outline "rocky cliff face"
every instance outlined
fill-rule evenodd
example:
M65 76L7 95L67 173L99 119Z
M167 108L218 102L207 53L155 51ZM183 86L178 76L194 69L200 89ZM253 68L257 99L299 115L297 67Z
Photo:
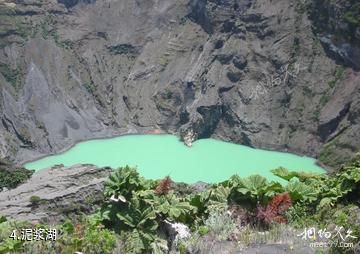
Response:
M14 189L0 192L0 207L1 215L13 219L39 222L56 223L67 217L73 218L83 213L88 214L97 210L104 199L103 192L104 182L110 174L112 170L109 168L98 168L92 165L77 165L70 167L57 166L49 169L36 172L29 181Z
M25 0L19 1L1 0L0 5L0 156L19 162L65 149L78 140L159 129L193 139L214 137L256 147L294 152L317 157L330 167L340 163L360 148L360 90L358 27L349 24L344 17L354 3L348 0L346 6L329 1L322 5L321 1L203 0L123 0L53 0L41 1ZM340 43L332 37L340 28L357 34L350 37L343 36ZM323 13L328 10L326 20L320 21L316 11ZM336 27L332 30L332 21L344 18Z

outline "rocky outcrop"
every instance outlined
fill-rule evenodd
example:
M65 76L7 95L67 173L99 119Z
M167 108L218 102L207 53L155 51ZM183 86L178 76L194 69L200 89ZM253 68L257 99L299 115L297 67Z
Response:
M195 136L193 131L192 130L188 130L186 134L184 134L183 139L185 145L189 147L192 147L192 144L195 139Z
M44 155L64 150L78 141L98 137L107 137L130 132L142 133L157 129L183 136L193 132L190 139L212 137L260 148L299 153L320 158L322 162L331 167L340 164L359 150L359 83L360 75L356 67L357 51L356 36L349 41L334 44L333 36L336 30L328 29L331 23L350 9L345 6L328 12L327 22L316 21L316 11L328 8L317 1L298 1L280 0L272 3L258 0L241 0L117 1L88 0L70 1L15 1L7 0L0 3L0 157L6 157L18 163ZM348 61L332 56L329 52L334 50Z
M106 168L98 168L92 165L77 165L69 167L60 166L35 172L29 180L15 189L0 192L0 215L19 220L25 220L35 222L40 222L53 223L61 221L65 216L69 216L73 218L81 213L93 213L103 200L103 185L105 180L109 175L112 169Z
M339 62L356 69L360 70L360 10L360 3L355 0L342 0L338 1L334 0L312 0L310 3L311 12L310 10L311 18L314 23L314 29L319 35L321 43L323 43L327 54Z

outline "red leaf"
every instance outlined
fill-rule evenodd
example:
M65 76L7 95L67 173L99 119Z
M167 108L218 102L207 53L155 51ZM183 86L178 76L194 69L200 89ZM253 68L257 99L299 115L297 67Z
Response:
M158 195L165 195L170 191L171 187L171 186L173 182L169 176L166 176L165 178L160 181L155 190L155 193Z
M292 203L290 196L287 192L276 195L276 196L273 197L266 207L262 206L259 206L257 210L257 218L261 220L267 224L269 224L273 222L281 223L285 223L287 222L285 216L284 218L284 213L291 207Z

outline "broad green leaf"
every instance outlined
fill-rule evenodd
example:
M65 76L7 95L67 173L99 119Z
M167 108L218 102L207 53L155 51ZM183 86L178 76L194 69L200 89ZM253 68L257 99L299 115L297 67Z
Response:
M322 208L326 206L332 206L333 204L331 198L326 197L326 198L321 199L320 203L319 204L319 208Z

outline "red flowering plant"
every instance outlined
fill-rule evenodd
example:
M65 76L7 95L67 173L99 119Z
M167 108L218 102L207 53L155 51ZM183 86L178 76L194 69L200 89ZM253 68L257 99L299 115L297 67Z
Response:
M285 192L286 193L281 193L274 196L266 206L259 205L257 208L257 212L256 216L258 220L266 225L269 225L274 222L279 223L287 223L286 216L285 218L285 213L292 205L292 201L290 196L289 193Z
M158 195L164 195L168 194L170 190L173 183L173 182L169 176L167 176L159 182L155 190L155 193Z

